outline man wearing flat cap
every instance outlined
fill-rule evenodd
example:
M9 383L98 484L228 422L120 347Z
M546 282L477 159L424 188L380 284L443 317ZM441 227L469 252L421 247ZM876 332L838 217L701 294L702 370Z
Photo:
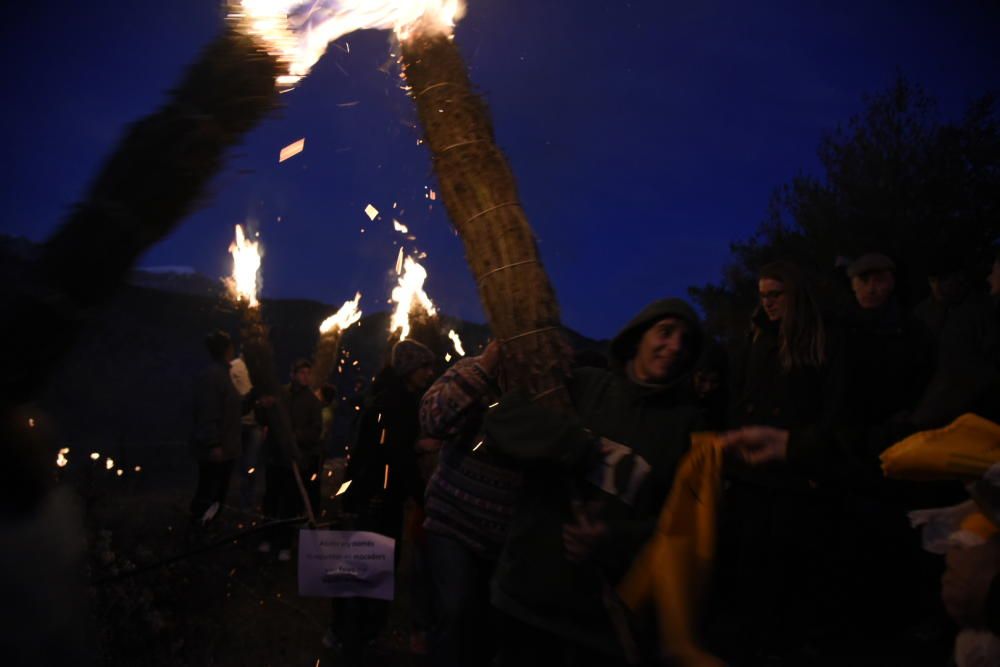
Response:
M847 273L858 304L863 310L878 310L886 306L893 294L895 286L895 264L888 256L878 253L868 253L856 259L847 266Z
M856 259L846 267L857 304L848 330L850 371L847 398L857 423L874 432L909 432L910 415L933 375L936 345L923 322L906 314L895 293L895 264L889 256L871 252ZM864 601L856 620L863 626L873 624L888 614L899 615L892 605L905 601L901 608L919 609L936 595L936 581L921 572L923 556L915 542L905 513L916 500L911 489L875 478L867 485L857 483L844 502L855 543L868 545L853 555L854 580L844 585L858 587L851 593ZM874 599L871 590L892 591L879 599ZM900 619L915 623L916 619Z

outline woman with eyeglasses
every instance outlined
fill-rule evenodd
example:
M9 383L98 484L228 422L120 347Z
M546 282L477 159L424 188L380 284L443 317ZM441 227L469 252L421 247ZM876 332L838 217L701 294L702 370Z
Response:
M837 494L818 483L776 467L769 469L737 470L732 472L725 498L721 576L726 579L723 606L738 611L739 634L746 642L731 658L743 664L756 664L774 657L795 661L804 659L814 636L829 630L836 617L830 605L831 553L837 544ZM789 261L779 261L763 266L758 277L759 306L754 311L745 345L732 369L730 427L764 425L784 428L819 427L837 417L843 392L843 366L835 336L801 270Z

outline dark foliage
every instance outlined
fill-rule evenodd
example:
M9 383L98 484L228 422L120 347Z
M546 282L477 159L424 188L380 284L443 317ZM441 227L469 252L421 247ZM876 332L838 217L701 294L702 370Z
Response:
M719 283L690 288L690 293L705 311L709 330L715 335L730 339L746 330L747 318L756 301L756 271L763 265L778 258L792 259L811 269L827 303L835 307L845 294L846 277L834 266L838 257L854 257L874 250L892 256L898 265L899 293L911 306L926 295L928 271L937 266L959 264L977 272L992 260L990 246L1000 233L1000 111L994 96L986 96L972 103L959 121L942 121L933 100L924 91L900 78L887 90L867 98L864 111L824 137L817 150L824 171L821 177L800 174L774 192L766 217L751 238L731 244L732 259Z

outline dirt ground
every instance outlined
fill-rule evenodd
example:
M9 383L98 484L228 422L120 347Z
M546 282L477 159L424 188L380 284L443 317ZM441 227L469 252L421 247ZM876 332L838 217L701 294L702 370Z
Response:
M160 468L145 466L144 475L123 479L100 473L76 481L87 506L88 554L92 597L104 665L127 666L193 665L219 667L243 665L320 667L351 664L338 650L324 647L322 640L331 622L331 600L298 596L295 561L279 562L274 553L264 555L256 550L262 538L260 533L225 539L257 528L263 518L235 510L235 483L231 489L229 505L207 530L189 526L187 507L194 481L192 471ZM400 587L386 631L370 648L364 664L406 667L421 664L421 656L411 655L404 585ZM161 562L182 556L164 566Z

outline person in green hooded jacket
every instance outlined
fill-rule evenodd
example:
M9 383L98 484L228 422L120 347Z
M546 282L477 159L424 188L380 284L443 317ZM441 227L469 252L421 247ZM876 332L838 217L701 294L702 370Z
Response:
M623 665L627 658L607 604L610 592L654 530L656 518L670 490L677 467L701 421L690 374L702 343L701 327L695 311L681 299L662 299L647 306L611 341L611 369L578 368L568 384L576 414L558 414L537 405L516 389L506 395L485 416L485 445L521 464L525 474L523 493L515 512L493 580L492 603L502 613L500 665Z

